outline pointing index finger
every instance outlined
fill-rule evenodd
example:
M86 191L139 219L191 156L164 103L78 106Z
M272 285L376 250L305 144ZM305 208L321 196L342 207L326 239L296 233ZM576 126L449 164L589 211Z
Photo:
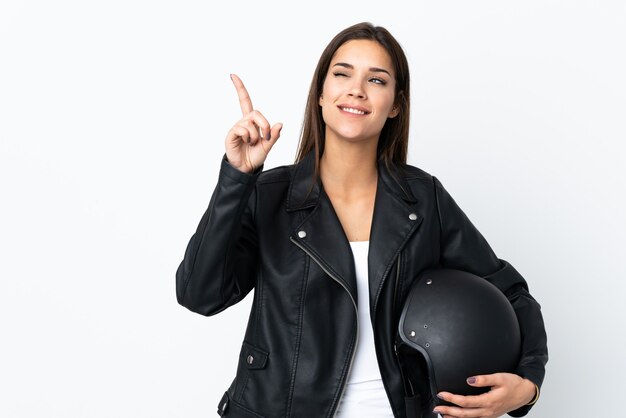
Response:
M253 110L252 102L246 88L240 78L236 74L231 74L231 79L237 91L239 99L241 110L244 117Z

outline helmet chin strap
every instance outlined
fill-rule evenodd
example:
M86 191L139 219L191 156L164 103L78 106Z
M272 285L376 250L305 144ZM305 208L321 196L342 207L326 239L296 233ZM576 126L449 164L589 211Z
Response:
M437 405L430 394L430 389L426 386L420 389L414 387L410 373L411 370L416 370L420 368L417 364L408 364L407 360L412 359L416 359L415 355L410 355L406 353L401 353L402 349L398 351L398 346L402 347L402 342L396 341L394 348L395 353L399 366L401 376L405 393L405 406L407 418L436 418L438 415L432 412L433 408ZM427 382L428 378L425 370L421 369L420 373L425 375ZM418 377L415 381L419 381Z

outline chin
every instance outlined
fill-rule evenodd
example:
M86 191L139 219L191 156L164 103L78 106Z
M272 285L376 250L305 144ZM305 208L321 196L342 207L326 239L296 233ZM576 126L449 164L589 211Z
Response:
M344 135L339 135L338 138L351 142L357 142L362 141L369 137L370 136L355 134L346 134Z
M334 130L335 135L339 138L342 138L348 140L360 140L372 136L372 134L364 131L360 129L356 129L344 128L345 129Z

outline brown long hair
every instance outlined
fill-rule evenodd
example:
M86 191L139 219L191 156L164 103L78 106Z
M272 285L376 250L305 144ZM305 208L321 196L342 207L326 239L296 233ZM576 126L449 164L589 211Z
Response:
M408 63L402 48L395 38L384 27L375 26L368 22L362 22L349 27L337 34L330 42L321 55L314 73L307 100L304 119L295 162L300 162L309 151L315 149L315 179L319 174L319 161L324 150L325 140L325 124L319 104L319 99L330 63L336 51L346 42L352 40L372 40L378 42L388 53L393 64L396 79L395 90L395 104L400 110L396 117L387 119L380 134L377 149L377 160L384 162L387 168L394 164L402 165L406 164L408 144L410 104L410 81Z

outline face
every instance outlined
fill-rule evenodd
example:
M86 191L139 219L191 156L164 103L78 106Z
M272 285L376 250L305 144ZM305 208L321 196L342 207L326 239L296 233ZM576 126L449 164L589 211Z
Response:
M378 42L370 40L352 40L343 44L336 52L331 61L323 86L323 90L319 102L326 127L326 141L334 139L352 141L377 141L381 131L387 119L397 116L398 111L394 108L395 88L395 76L391 60L387 52Z

